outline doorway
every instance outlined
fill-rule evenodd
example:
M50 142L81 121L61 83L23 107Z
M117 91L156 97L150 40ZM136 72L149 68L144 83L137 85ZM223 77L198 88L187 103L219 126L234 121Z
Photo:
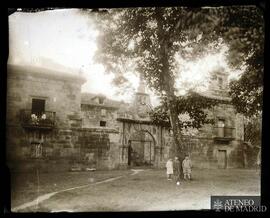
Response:
M154 143L151 141L129 140L128 153L128 165L131 166L152 166L154 163Z
M39 116L42 115L43 112L44 114L45 110L45 99L37 99L33 98L32 101L32 114L35 114Z
M218 150L218 157L217 155L218 163L218 168L221 169L226 169L227 167L227 151L225 150Z

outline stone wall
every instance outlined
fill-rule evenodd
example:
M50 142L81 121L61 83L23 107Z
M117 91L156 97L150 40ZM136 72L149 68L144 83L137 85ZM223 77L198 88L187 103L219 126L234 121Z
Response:
M183 142L186 147L187 154L189 154L192 160L194 168L212 168L214 169L219 168L218 158L219 160L218 153L220 151L226 151L227 161L226 168L243 168L243 160L241 148L241 144L234 140L229 142L222 142L224 143L217 142L212 139L205 138L185 137L183 140Z
M110 169L117 168L119 163L118 161L119 157L119 136L118 132L113 129L88 128L87 128L77 129L78 135L78 140L77 142L80 148L80 155L82 160L85 160L85 164L87 164L91 167L99 169Z
M100 126L100 121L105 121L106 123L106 127L110 128L119 129L119 126L117 120L116 122L117 116L117 108L113 108L98 106L84 104L83 103L81 107L82 119L82 126L83 128L98 127ZM104 113L105 112L106 113L102 114L102 109Z
M10 67L8 72L7 89L7 124L9 125L20 124L20 109L26 109L31 110L32 104L32 98L40 98L45 99L45 110L56 112L57 127L70 127L69 118L73 118L68 116L71 116L77 115L80 111L81 99L81 86L84 80L80 77L62 73L56 74L59 72L44 73L40 73L37 68L31 71L27 71L27 68L14 68Z
M119 136L118 132L112 129L101 130L96 128L83 128L61 129L55 129L52 131L42 132L42 153L40 157L35 156L35 147L40 141L35 142L35 141L40 133L37 131L26 131L20 132L18 127L11 128L8 128L8 135L16 132L16 146L13 146L14 150L9 152L17 153L9 156L14 158L9 160L8 164L12 170L22 170L20 171L35 169L39 163L40 167L40 170L44 169L51 172L51 169L56 168L60 171L64 170L65 171L70 170L71 166L79 165L83 168L110 169L118 168L119 164ZM14 137L10 137L9 138L14 139Z

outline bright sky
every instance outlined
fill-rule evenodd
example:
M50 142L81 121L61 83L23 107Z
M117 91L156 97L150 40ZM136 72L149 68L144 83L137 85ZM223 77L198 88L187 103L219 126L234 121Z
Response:
M9 16L9 26L10 50L9 63L23 65L31 65L66 71L73 73L81 73L86 77L87 81L82 88L83 92L102 93L111 99L130 101L134 93L127 93L121 96L117 96L117 88L111 84L114 75L105 73L103 66L93 62L93 56L96 50L96 39L98 32L94 30L94 26L89 17L78 13L78 9L65 9L63 10L57 10L34 13L27 13L17 12ZM229 69L225 61L224 55L226 48L224 47L218 54L205 56L197 62L184 62L184 67L181 73L181 78L178 78L177 83L180 93L183 86L198 86L204 81L209 71L219 66ZM128 78L131 82L135 91L139 84L139 78L133 74L129 74ZM158 102L156 97L150 92L152 102L155 106Z

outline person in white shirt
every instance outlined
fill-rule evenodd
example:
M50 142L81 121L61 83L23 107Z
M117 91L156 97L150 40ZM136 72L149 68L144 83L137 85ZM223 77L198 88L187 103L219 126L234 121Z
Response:
M167 164L166 162L167 176L168 180L172 180L173 170L173 163L172 159L168 159Z

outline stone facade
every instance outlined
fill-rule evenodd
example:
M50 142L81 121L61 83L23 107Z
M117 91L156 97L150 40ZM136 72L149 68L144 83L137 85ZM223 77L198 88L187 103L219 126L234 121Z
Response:
M205 92L199 94L212 99L220 100L221 103L206 111L208 118L214 120L214 124L207 124L200 128L197 134L192 136L184 136L183 143L186 147L186 150L191 157L194 166L201 168L238 168L244 166L243 150L244 132L244 124L243 115L237 113L235 109L230 102L231 100L228 94L228 74L224 73L221 68L219 71L212 72L209 89Z
M6 118L7 128L7 160L23 160L40 155L41 149L43 154L47 154L47 156L65 156L65 151L60 148L67 148L71 143L71 136L63 131L76 127L81 125L80 109L81 97L81 84L84 83L84 79L80 77L65 73L52 71L45 69L31 67L15 66L8 66L7 91L7 114ZM36 113L37 109L44 114L46 118L42 119L41 115ZM30 118L34 114L38 115L35 121ZM40 108L32 108L35 103Z
M192 137L185 137L184 140L188 147L187 150L191 156L195 166L201 167L214 168L228 168L243 167L242 151L243 133L244 126L243 125L243 119L242 115L236 113L235 109L227 101L227 104L220 104L216 106L211 110L208 110L208 118L214 119L214 125L207 124L202 127L197 135ZM221 124L224 126L220 125L220 120L222 120Z
M9 66L8 73L7 108L7 160L11 169L28 170L37 167L43 170L52 171L68 170L76 164L85 168L108 169L124 168L138 166L149 166L163 169L168 158L172 156L170 148L173 142L169 127L154 125L147 114L151 107L150 97L145 91L145 85L142 80L131 104L111 100L102 95L86 93L81 93L81 85L86 81L82 78L71 74L30 67ZM223 168L242 167L243 157L242 153L243 129L242 116L236 113L226 92L226 75L222 73L217 73L218 77L212 78L217 81L211 83L215 90L209 93L201 93L212 98L221 98L223 102L207 112L208 116L216 121L214 125L206 125L194 136L183 136L183 141L195 167L206 168ZM37 114L37 118L30 117ZM216 87L222 90L217 92ZM45 113L45 119L41 118Z
M116 120L118 116L118 112L124 103L119 102L109 99L104 96L100 95L96 95L89 93L82 93L81 110L81 111L83 118L82 125L84 128L99 127L106 127L116 129L120 128L119 127Z

